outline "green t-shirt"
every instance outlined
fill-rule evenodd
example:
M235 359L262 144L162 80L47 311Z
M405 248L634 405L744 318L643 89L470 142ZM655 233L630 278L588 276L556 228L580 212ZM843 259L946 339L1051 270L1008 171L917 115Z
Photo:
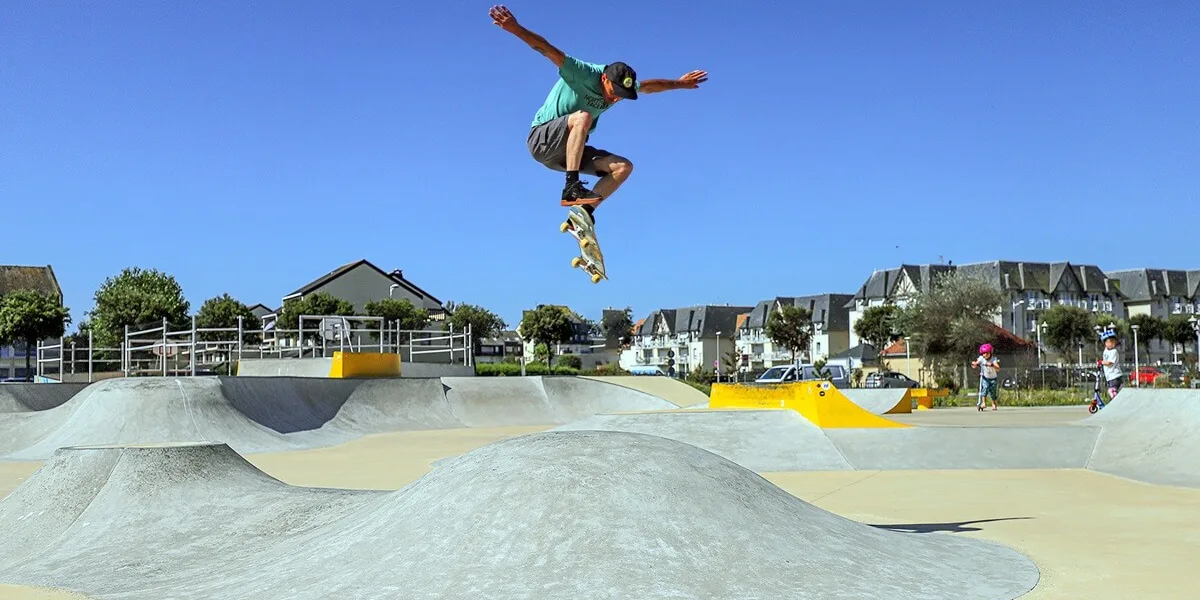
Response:
M605 102L601 81L601 76L606 65L583 62L571 56L566 56L562 66L559 70L560 78L550 91L544 103L535 116L531 128L583 109L592 115L592 122L589 133L595 130L601 114L613 105ZM640 81L636 87L640 90Z

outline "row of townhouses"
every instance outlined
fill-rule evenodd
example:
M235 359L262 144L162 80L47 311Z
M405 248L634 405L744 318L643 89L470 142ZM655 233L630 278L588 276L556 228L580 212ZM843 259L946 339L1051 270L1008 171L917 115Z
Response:
M992 261L964 265L942 264L908 265L873 272L854 295L833 293L799 297L778 297L758 302L755 306L704 306L657 310L638 322L631 347L622 354L621 363L624 368L659 367L664 373L681 375L693 369L712 370L717 359L725 366L724 355L734 348L740 356L739 369L752 372L793 361L789 349L776 347L765 334L765 325L770 313L785 305L804 306L813 314L812 341L800 358L806 361L823 359L851 366L870 366L877 353L854 334L854 325L870 307L892 304L903 307L916 293L930 290L941 277L957 271L982 279L1003 292L1005 299L993 323L1019 339L1035 341L1043 313L1055 305L1066 304L1123 320L1141 314L1162 318L1172 315L1200 315L1200 270L1137 269L1106 272L1094 265L1078 265L1067 262L1047 263ZM1173 361L1183 349L1155 339L1144 362ZM884 350L884 356L905 356L903 342ZM702 328L691 323L694 315L702 317L696 321L709 324Z

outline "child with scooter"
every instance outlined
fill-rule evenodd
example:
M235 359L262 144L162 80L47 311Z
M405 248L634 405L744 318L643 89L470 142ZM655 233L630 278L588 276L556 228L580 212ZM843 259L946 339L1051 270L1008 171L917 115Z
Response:
M997 379L1001 363L993 355L993 347L989 342L980 346L980 356L971 363L971 367L978 367L980 371L980 378L979 397L976 408L980 411L984 411L984 397L990 397L993 412L997 410L998 390Z
M1110 399L1114 399L1122 387L1123 379L1123 373L1120 367L1120 355L1117 349L1117 333L1111 329L1106 329L1099 335L1105 346L1102 357L1097 366L1102 368Z

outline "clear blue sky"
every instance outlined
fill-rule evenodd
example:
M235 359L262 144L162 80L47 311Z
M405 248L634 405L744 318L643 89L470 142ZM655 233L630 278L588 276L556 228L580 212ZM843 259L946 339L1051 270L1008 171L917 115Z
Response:
M627 61L646 79L708 69L711 79L698 90L669 92L618 105L605 114L591 142L634 160L633 178L598 212L598 230L612 280L594 286L568 263L578 248L559 229L562 176L531 161L524 144L530 121L557 77L553 64L490 22L487 2L9 2L0 7L0 218L6 222L0 264L53 264L78 322L103 279L132 264L175 274L196 309L205 298L228 292L246 303L276 305L285 293L343 263L365 257L386 269L397 268L439 298L486 305L515 325L523 307L560 302L594 318L605 305L632 306L637 318L656 308L705 303L750 304L770 296L855 291L874 268L948 260L1070 260L1109 268L1200 268L1196 239L1200 141L1200 7L1185 0L1142 6L1079 2L755 2L719 5L705 2L509 3L518 20L570 54L592 62Z

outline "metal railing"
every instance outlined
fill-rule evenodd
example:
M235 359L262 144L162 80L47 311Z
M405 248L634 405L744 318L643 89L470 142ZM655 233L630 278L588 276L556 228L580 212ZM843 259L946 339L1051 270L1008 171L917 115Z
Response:
M474 366L474 347L470 327L457 333L451 325L447 331L423 330L403 330L398 320L390 322L381 317L302 315L295 330L282 329L266 325L259 329L245 329L242 318L238 318L237 327L199 328L193 316L190 327L174 330L165 318L158 326L136 330L126 326L123 341L119 348L93 348L89 330L87 348L78 348L61 337L56 344L38 343L36 353L36 372L39 377L62 380L68 375L79 375L86 364L87 382L92 382L96 373L118 373L123 377L150 375L165 376L193 376L197 374L210 374L217 368L245 358L299 358L330 357L334 351L373 351L398 353L405 362L437 362L428 358L443 354L451 365L460 360L467 366ZM375 327L354 327L352 323L365 323ZM319 321L317 326L305 327L314 320Z

